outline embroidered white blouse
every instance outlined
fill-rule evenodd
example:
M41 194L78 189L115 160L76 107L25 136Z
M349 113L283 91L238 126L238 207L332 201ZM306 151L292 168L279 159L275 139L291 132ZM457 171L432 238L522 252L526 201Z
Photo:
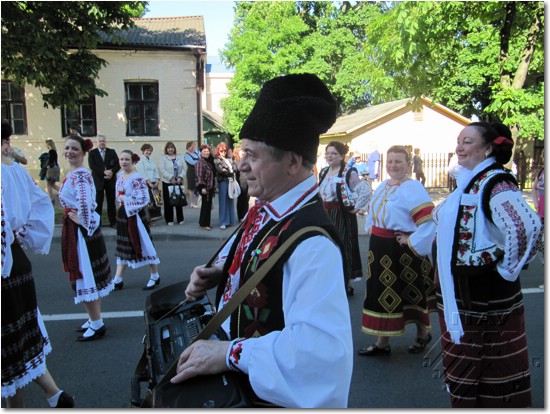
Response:
M95 210L97 206L96 199L96 191L91 173L83 167L82 167L68 173L59 191L59 197L61 205L65 208L75 209L81 224L87 231L90 237L100 225L100 216Z
M333 408L345 408L347 404L353 366L353 346L349 306L345 291L341 254L337 246L324 236L314 236L301 242L283 267L283 308L286 327L281 331L274 331L262 337L246 339L239 343L243 347L237 367L247 374L254 390L259 397L284 407ZM270 220L279 221L318 195L317 188L301 202L293 206L297 200L315 185L316 179L313 175L261 210L267 216L260 228ZM233 240L233 236L220 253L220 260L225 261ZM240 268L235 275L231 275L233 286L239 286ZM228 325L224 324L225 331L229 331ZM231 347L228 351L228 362Z
M124 205L126 213L128 217L138 214L140 210L146 207L150 200L148 191L146 181L138 172L134 172L125 179L123 177L124 173L119 173L116 182L116 198L120 205L122 200L119 196L124 195Z
M388 180L383 181L375 190L368 208L365 225L365 230L370 234L371 227L374 226L395 231L410 233L408 245L420 256L426 256L430 254L433 240L435 236L435 224L432 219L431 211L433 210L434 205L429 195L419 181L409 179L398 185L390 185Z
M35 183L26 170L16 162L11 165L1 164L1 194L2 198L1 203L2 224L1 239L2 277L9 277L13 263L11 252L11 245L17 236L18 242L26 249L36 253L48 255L54 230L54 208L47 194L39 187Z

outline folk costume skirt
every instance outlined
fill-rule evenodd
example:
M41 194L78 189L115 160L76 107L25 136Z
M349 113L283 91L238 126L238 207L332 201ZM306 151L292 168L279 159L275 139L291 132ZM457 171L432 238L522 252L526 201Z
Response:
M117 244L115 254L117 258L117 265L121 264L125 264L134 269L147 265L154 264L159 264L160 262L153 244L150 232L150 228L145 217L145 213L143 209L135 217L135 221L133 225L127 215L124 206L121 206L118 211L117 218Z
M100 228L98 227L90 237L82 226L78 226L77 237L77 246L80 271L83 277L71 283L75 296L75 304L94 301L102 297L106 297L114 288L113 280L107 252L105 242Z
M1 296L2 308L2 323L1 346L2 361L1 365L2 375L2 398L14 396L17 391L45 373L46 369L46 355L51 352L51 345L41 315L37 306L36 293L31 264L20 245L15 241L11 247L13 258L13 266L9 277L1 278L2 286Z
M357 222L356 215L350 214L342 209L339 202L323 202L323 206L329 217L336 228L339 235L344 246L345 276L346 285L351 278L358 277L362 277L361 261L360 256L354 260L354 252L359 253L358 243ZM353 227L355 227L355 234L353 231Z
M443 312L443 303L439 284L436 279L437 303L442 335L441 340L445 377L453 408L522 408L531 406L530 370L524 319L524 307L520 281L510 282L503 279L493 266L483 266L479 267L461 266L453 270L456 299L464 333L459 345L452 342L446 328Z
M387 234L383 236L377 235L373 232L370 237L370 243L368 257L366 292L363 308L362 323L362 332L378 336L399 336L404 334L406 325L412 323L421 323L427 330L431 330L429 311L436 311L435 292L432 267L428 257L419 257L407 246L401 246L394 237Z

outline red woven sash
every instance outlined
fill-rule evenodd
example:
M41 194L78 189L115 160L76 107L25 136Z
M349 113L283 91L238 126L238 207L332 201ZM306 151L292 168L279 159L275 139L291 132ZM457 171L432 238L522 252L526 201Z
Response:
M72 209L65 209L63 218L62 237L62 259L64 267L64 271L69 273L69 280L72 282L83 278L79 264L77 244L77 239L78 225L69 218L68 214Z

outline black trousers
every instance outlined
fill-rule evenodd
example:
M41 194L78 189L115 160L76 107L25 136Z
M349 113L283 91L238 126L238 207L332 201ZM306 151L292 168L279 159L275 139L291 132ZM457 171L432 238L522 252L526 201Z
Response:
M210 227L211 220L212 202L214 195L214 191L210 191L207 195L201 195L202 200L200 213L199 220L199 225L202 227Z
M174 220L174 208L176 211L176 215L177 223L184 221L183 207L175 207L170 204L169 196L170 197L168 186L172 184L170 184L163 182L162 185L162 190L164 211L164 215L166 223L173 222Z
M116 184L116 178L112 178L112 179L104 181L103 190L98 190L96 186L96 200L97 204L96 211L101 217L103 208L103 201L106 197L107 206L107 210L109 223L113 227L116 223L116 213L117 215L116 207L115 198L116 190L115 192Z

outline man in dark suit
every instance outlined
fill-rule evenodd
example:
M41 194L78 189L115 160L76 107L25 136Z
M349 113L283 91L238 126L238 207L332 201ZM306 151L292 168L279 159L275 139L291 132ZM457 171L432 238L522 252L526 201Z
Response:
M114 149L107 148L107 138L103 135L97 135L97 148L90 151L88 158L91 171L96 189L96 198L97 206L96 210L101 217L102 212L104 195L106 198L109 223L111 227L116 228L116 212L115 197L116 175L120 168L118 156Z

